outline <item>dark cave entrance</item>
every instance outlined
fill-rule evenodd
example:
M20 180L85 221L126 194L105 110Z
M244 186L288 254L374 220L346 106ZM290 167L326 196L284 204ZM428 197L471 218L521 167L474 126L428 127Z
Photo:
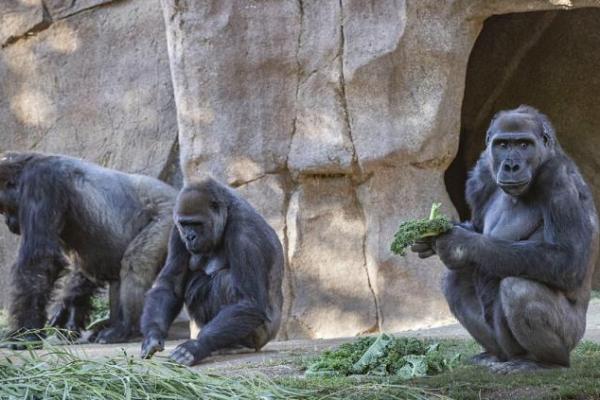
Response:
M595 7L575 10L519 13L494 16L487 19L471 53L468 64L462 110L459 152L445 174L446 188L462 219L469 219L469 211L464 198L464 189L468 171L472 168L484 146L485 131L493 114L502 109L514 108L521 104L528 104L548 115L555 126L559 140L566 151L576 162L594 191L597 207L600 198L600 100L600 10Z

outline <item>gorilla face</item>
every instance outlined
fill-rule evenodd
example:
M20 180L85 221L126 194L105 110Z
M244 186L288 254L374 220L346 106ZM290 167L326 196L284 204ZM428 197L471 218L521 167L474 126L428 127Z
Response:
M545 161L547 152L547 143L544 137L543 128L539 122L527 114L515 113L507 113L501 115L493 121L488 131L488 145L487 149L491 165L490 166L498 186L507 194L517 197L526 193L535 177L536 170Z
M217 202L213 200L211 194L192 189L180 192L175 209L174 218L179 234L187 249L192 254L209 254L220 242L223 234L226 218L226 210Z
M213 246L213 242L211 220L198 214L195 216L179 216L177 220L177 225L179 232L181 238L184 242L188 251L193 254L209 253Z

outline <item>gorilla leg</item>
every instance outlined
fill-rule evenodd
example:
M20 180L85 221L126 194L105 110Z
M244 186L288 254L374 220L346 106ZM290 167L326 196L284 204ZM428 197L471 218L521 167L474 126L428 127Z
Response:
M576 345L582 337L585 329L585 307L572 304L561 292L555 291L543 284L523 278L510 277L502 280L500 287L500 299L507 326L519 347L524 349L525 354L510 354L510 360L506 363L495 368L496 372L507 373L528 369L569 366L570 360L570 352ZM511 337L502 337L503 343L510 343ZM503 346L505 350L510 351L509 347Z
M140 318L143 308L145 293L151 286L165 260L168 238L172 223L170 215L165 215L151 223L139 233L129 245L121 261L121 266L119 288L117 322L113 316L113 307L111 303L111 326L101 331L98 335L97 342L102 343L112 343L124 341L133 336L140 335ZM111 301L115 297L111 293Z
M473 362L480 364L488 365L506 358L506 356L496 339L494 330L485 320L483 309L476 294L474 280L475 277L473 271L457 271L449 270L446 275L444 280L443 291L451 311L453 314L477 342L484 348L485 352L473 358Z
M73 332L78 333L85 328L86 321L91 310L91 298L99 288L98 284L93 282L81 273L76 267L67 277L67 281L60 299L60 304L50 320L49 325L54 327L63 328Z

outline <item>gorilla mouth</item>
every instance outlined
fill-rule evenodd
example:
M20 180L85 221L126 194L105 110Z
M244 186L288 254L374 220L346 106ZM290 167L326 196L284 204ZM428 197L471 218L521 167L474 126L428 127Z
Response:
M508 194L519 194L523 192L528 186L531 180L527 179L520 181L498 181L498 186Z

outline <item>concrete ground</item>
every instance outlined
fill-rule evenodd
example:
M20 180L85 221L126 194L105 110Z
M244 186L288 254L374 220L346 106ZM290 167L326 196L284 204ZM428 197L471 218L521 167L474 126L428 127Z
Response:
M201 364L193 368L207 372L216 372L222 374L232 374L260 372L270 376L296 375L300 373L300 359L307 357L311 357L326 349L334 347L342 343L350 341L355 338L339 338L337 339L313 340L295 340L276 342L271 342L259 352L246 350L226 351L208 358ZM140 342L132 342L123 344L107 345L88 344L71 346L72 350L84 357L96 359L106 356L112 356L120 354L124 351L129 355L139 355L140 347ZM396 335L433 338L468 339L470 335L457 323L441 327L420 330L397 332ZM600 299L593 299L588 310L587 328L584 339L600 343ZM156 355L157 358L166 358L170 352L184 340L173 340L167 342L165 351ZM0 349L0 356L8 354L8 350ZM177 334L181 337L182 333L180 330Z

